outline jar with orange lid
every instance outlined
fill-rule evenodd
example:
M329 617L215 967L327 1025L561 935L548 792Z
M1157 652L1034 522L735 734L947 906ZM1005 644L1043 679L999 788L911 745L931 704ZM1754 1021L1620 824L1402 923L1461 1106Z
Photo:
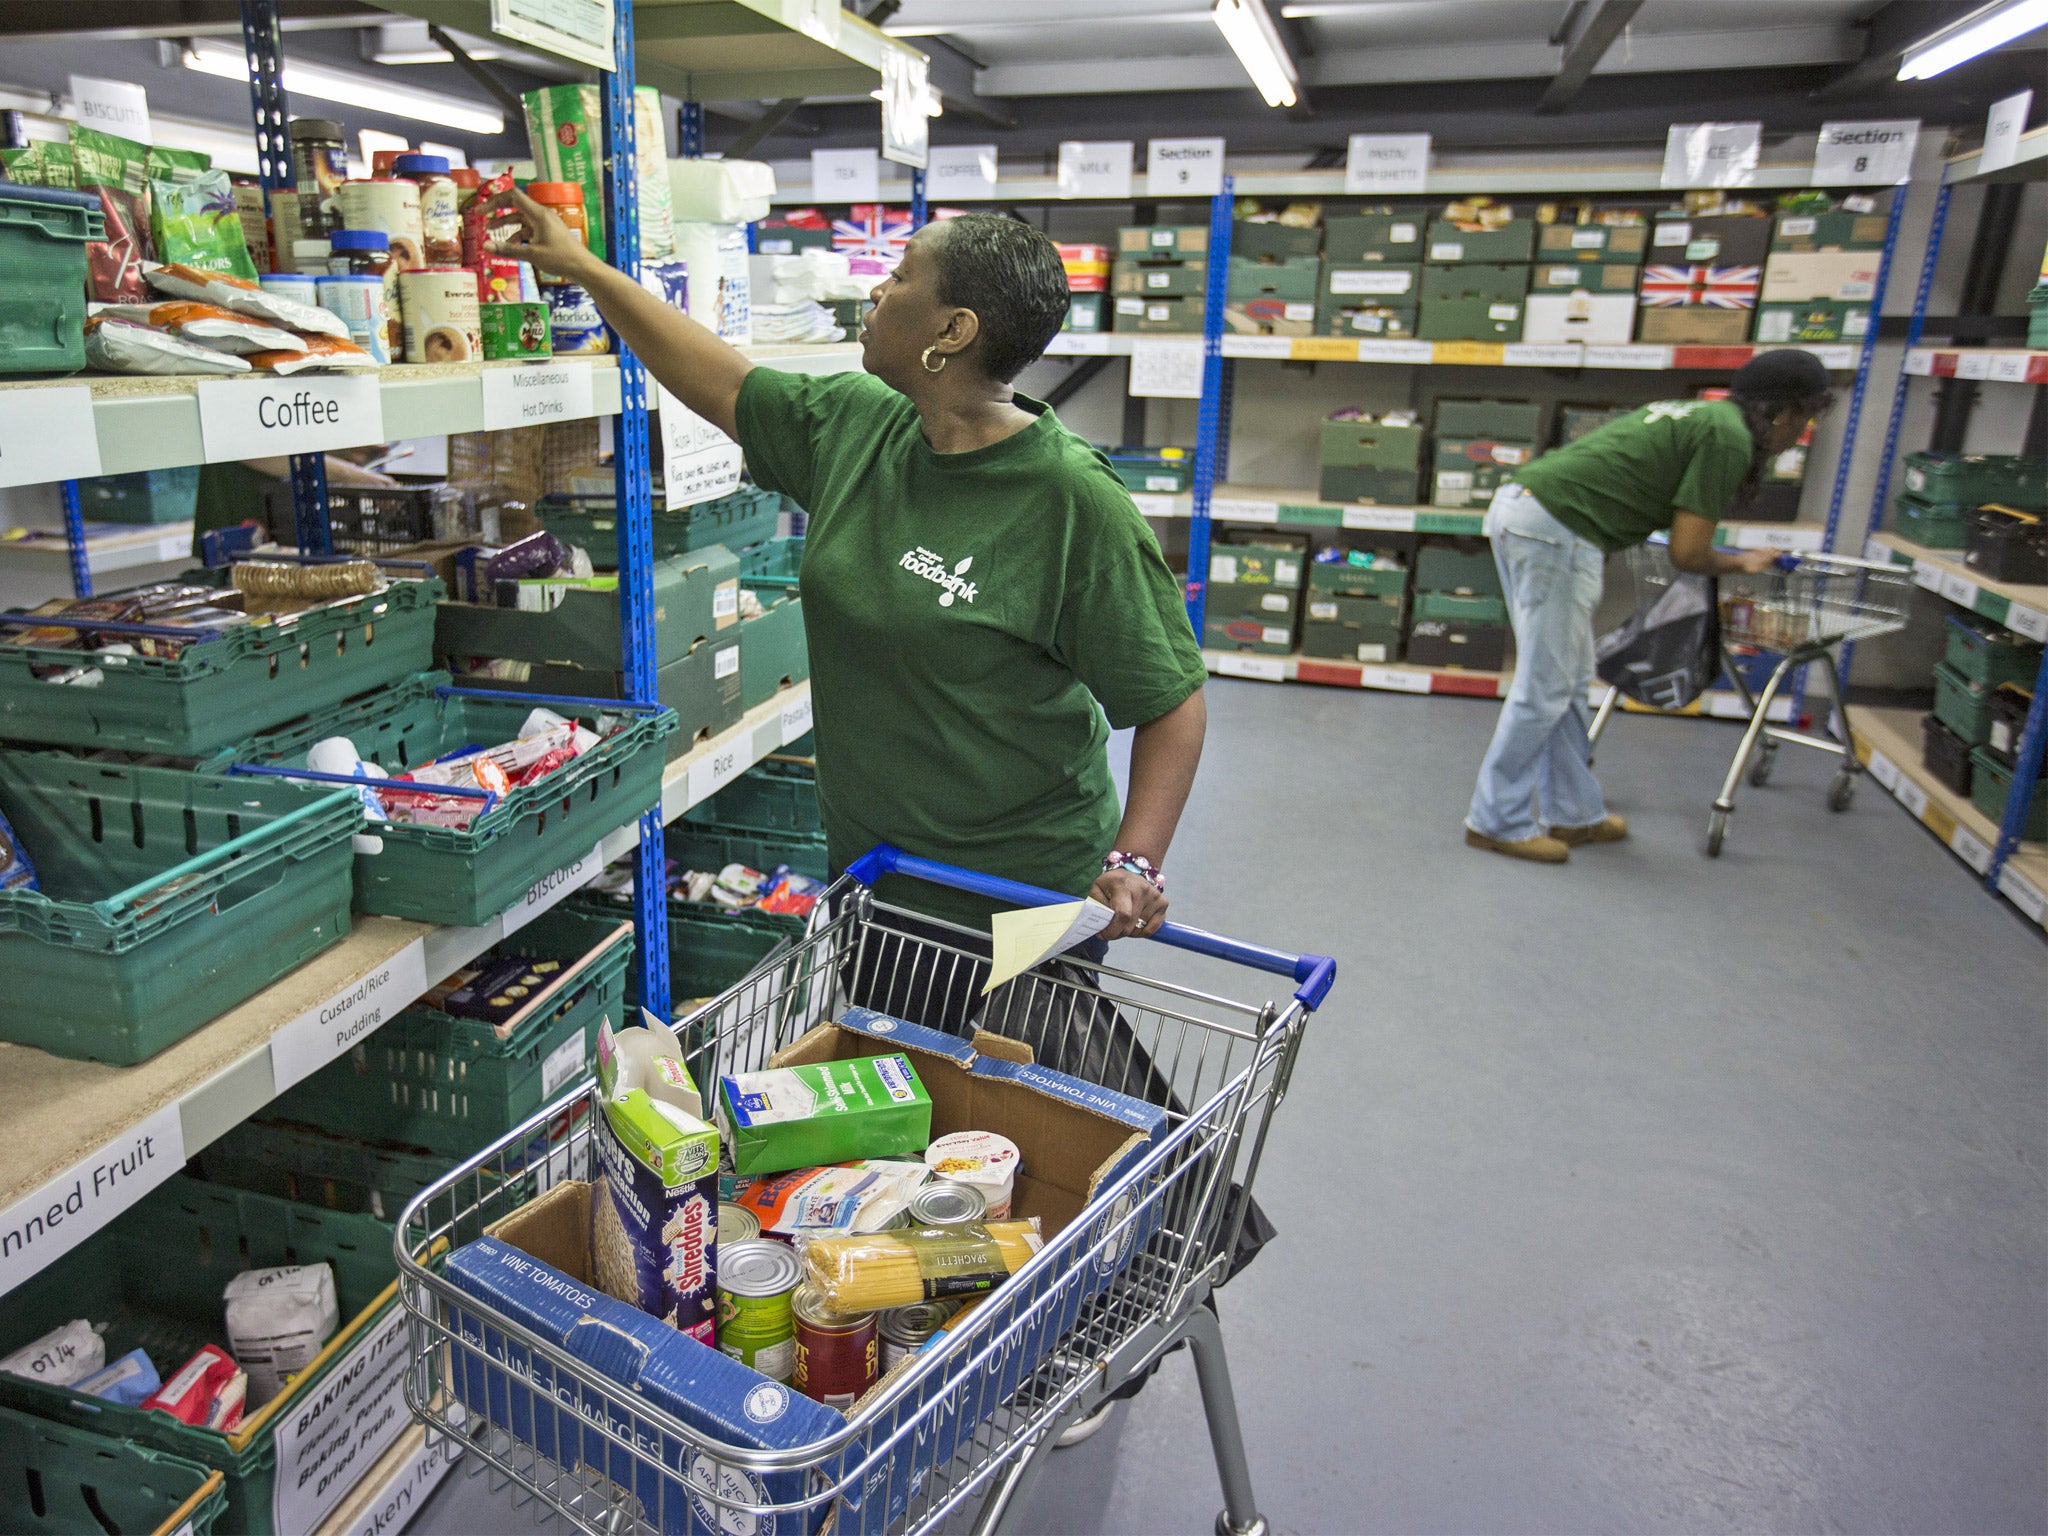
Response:
M561 218L578 240L588 246L588 223L583 198L583 189L578 183L535 181L527 184L523 190L535 201L549 208ZM561 284L564 280L541 272L538 280L544 285Z

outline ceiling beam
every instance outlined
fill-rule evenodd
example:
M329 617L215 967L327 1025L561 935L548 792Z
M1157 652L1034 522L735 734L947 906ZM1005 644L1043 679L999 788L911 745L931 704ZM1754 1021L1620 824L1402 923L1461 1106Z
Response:
M119 40L241 35L240 0L95 0L88 6L53 7L44 0L0 0L0 36L14 42L73 41L88 36ZM356 28L390 18L362 0L289 0L281 9L281 29L286 32ZM69 25L55 26L60 14Z
M803 97L790 97L776 101L753 122L724 152L728 159L745 159L761 143L782 129L792 116L803 104ZM814 125L810 130L813 135L818 131Z
M1601 61L1641 7L1642 0L1602 0L1601 4L1584 21L1566 48L1557 72L1534 109L1539 116L1563 112L1576 98Z
M1015 128L1016 116L1002 102L983 99L977 92L977 62L942 38L928 37L918 40L928 58L927 78L929 87L937 92L947 115L959 118L963 117L982 126L999 129Z

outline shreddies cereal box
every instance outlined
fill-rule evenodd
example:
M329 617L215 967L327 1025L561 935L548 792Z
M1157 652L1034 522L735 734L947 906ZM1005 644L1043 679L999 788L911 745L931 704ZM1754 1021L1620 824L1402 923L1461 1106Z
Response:
M592 1203L592 1252L597 1288L616 1299L630 1303L710 1346L715 1344L715 1252L719 1147L717 1130L670 1103L658 1102L636 1087L606 1100L593 1128L597 1156Z

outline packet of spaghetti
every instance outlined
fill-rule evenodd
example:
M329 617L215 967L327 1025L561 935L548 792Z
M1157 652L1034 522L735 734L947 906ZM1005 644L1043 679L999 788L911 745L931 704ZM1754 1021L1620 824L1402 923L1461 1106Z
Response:
M803 1240L801 1258L806 1279L831 1312L854 1313L891 1309L923 1301L977 1295L993 1289L1023 1266L1043 1246L1037 1217L1028 1220L893 1230L869 1234L812 1236Z

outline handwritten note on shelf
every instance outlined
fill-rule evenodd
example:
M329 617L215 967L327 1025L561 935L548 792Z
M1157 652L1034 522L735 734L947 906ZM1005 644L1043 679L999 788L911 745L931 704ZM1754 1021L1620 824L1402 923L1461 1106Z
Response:
M1197 399L1201 398L1204 367L1203 343L1200 339L1173 337L1139 337L1134 339L1130 368L1128 394L1133 397Z

